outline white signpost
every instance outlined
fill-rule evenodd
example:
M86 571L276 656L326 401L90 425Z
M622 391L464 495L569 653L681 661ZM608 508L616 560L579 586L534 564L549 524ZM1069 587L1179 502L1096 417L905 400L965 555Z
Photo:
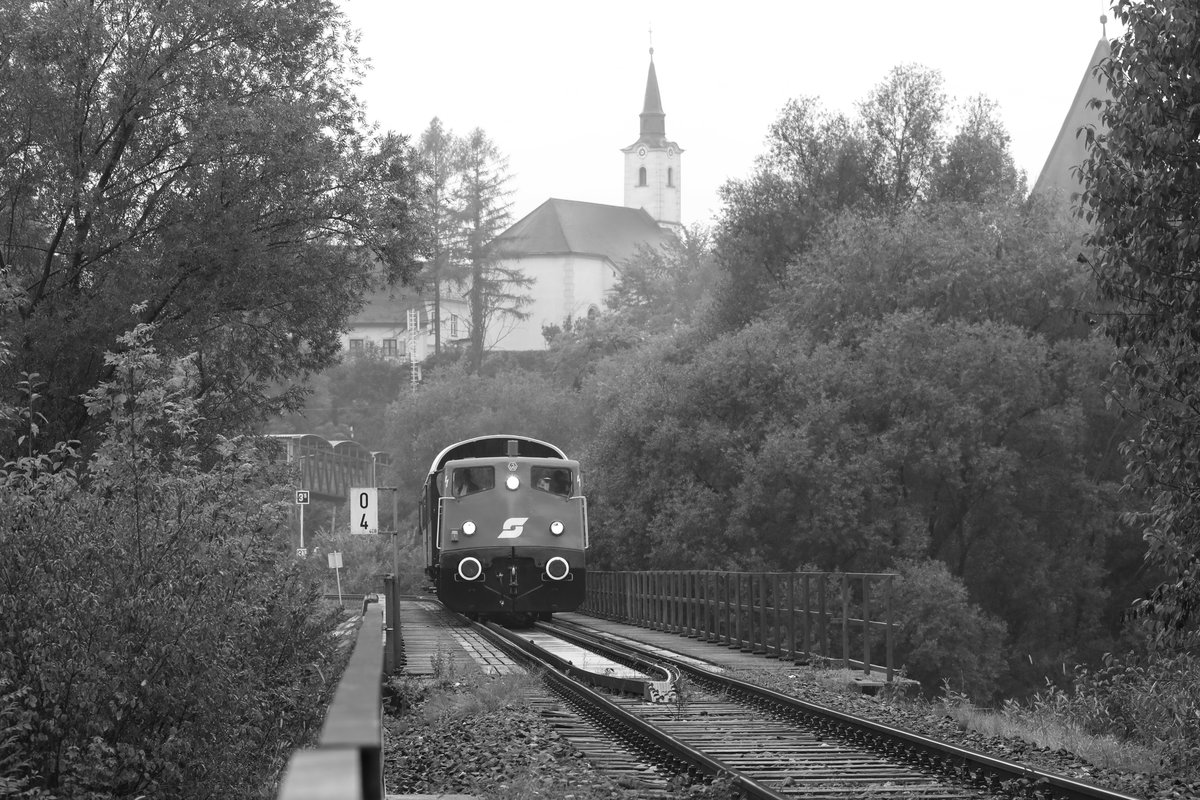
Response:
M307 490L296 490L295 495L295 502L299 507L300 539L300 545L296 552L298 557L307 557L307 549L304 545L304 507L310 503L310 492Z
M378 534L379 528L378 519L379 505L377 488L351 488L349 502L350 514L350 529L352 534Z

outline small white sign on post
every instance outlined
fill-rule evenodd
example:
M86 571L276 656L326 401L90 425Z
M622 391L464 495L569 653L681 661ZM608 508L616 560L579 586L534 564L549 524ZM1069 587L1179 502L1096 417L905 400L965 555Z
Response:
M351 488L349 502L350 510L350 528L352 534L378 534L378 513L379 509L378 488Z
M342 567L342 553L335 551L327 554L329 568L335 569L335 575L337 583L338 597L339 606L343 605L342 590L340 580L340 570Z

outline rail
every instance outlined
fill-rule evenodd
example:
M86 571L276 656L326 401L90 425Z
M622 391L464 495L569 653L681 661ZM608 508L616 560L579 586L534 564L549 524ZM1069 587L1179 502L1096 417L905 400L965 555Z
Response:
M277 796L278 800L384 800L382 740L383 611L379 603L366 604L352 654L337 688L320 733L317 748L295 752L289 761Z
M895 625L892 602L894 573L761 573L705 571L639 571L615 572L589 571L583 613L724 645L796 662L817 659L840 664L846 669L861 669L867 677L875 671L884 673L888 682L894 679L893 653ZM882 638L884 664L872 664L872 643Z

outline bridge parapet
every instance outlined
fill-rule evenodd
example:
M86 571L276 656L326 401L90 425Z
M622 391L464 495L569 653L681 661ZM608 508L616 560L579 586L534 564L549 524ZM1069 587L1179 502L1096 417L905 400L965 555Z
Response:
M694 570L690 571L638 571L616 572L589 571L583 613L649 628L671 632L792 661L818 661L862 671L864 676L882 675L888 683L896 677L893 663L896 620L893 611L894 573L761 573ZM882 643L883 665L872 664L872 640L877 656Z
M342 800L347 797L365 800L384 800L382 738L383 612L379 603L366 604L353 652L337 688L322 728L317 749L293 753L284 774L277 800Z

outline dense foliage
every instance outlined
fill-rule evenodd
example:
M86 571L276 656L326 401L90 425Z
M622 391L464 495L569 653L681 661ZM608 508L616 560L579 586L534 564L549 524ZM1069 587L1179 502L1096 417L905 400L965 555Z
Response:
M1195 354L1200 335L1196 274L1200 256L1200 226L1196 212L1200 197L1200 86L1195 43L1200 35L1200 12L1193 3L1164 0L1142 3L1118 0L1113 11L1126 30L1099 69L1113 96L1102 108L1104 131L1086 131L1091 147L1081 172L1088 185L1081 205L1094 230L1087 240L1094 252L1092 263L1103 294L1117 305L1106 326L1120 348L1119 380L1129 385L1126 403L1142 423L1139 434L1126 449L1130 487L1153 495L1153 508L1134 522L1144 531L1150 562L1164 569L1167 577L1140 605L1140 611L1157 626L1161 641L1194 646L1200 639L1200 435L1196 401L1200 391L1200 365Z
M338 670L330 613L321 605L318 565L293 560L286 486L293 480L261 444L240 434L304 394L292 381L327 366L336 354L340 332L368 287L412 278L412 155L404 137L371 135L352 92L360 69L351 34L335 4L321 0L110 2L0 0L0 204L0 638L0 795L32 798L269 797L286 756L311 735Z
M160 349L181 355L194 353L206 431L240 430L297 401L298 391L276 393L275 386L327 366L339 347L339 333L372 281L405 279L411 274L410 153L400 137L369 139L353 90L359 65L345 20L328 0L216 0L202 4L179 0L158 3L6 0L0 5L0 175L0 275L15 292L13 312L0 316L0 334L13 348L13 357L0 373L0 392L11 393L23 373L39 373L47 432L54 439L78 439L88 453L104 420L88 412L81 396L113 375L103 357L134 324L156 323Z
M316 576L289 556L285 475L251 439L218 439L212 449L199 446L195 361L163 359L148 344L149 329L142 325L119 341L124 353L106 359L114 377L88 394L89 413L105 420L96 454L81 465L66 446L9 463L0 474L0 547L6 556L0 564L0 719L5 732L0 758L11 793L37 798L269 797L283 761L317 723L334 675L331 613L320 608Z

